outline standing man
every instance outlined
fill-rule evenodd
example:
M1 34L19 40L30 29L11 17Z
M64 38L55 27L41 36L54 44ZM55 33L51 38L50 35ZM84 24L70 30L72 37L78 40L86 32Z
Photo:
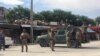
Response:
M29 35L24 28L23 31L20 36L21 42L21 46L22 50L21 50L23 53L24 46L24 44L26 48L26 52L28 52L27 39L29 39Z
M52 51L54 51L55 39L54 41L55 31L54 33L53 29L50 28L48 31L49 41L49 45Z
M2 28L0 28L0 51L3 47L4 52L5 50L5 37L4 32Z
M88 32L87 31L88 25L85 23L84 22L82 26L81 26L84 34Z
M82 37L82 31L80 29L76 29L76 39L78 44L77 47L81 47L81 43Z
M89 42L89 38L87 36L87 31L88 25L84 22L82 26L81 25L81 29L83 36L84 43L85 42Z

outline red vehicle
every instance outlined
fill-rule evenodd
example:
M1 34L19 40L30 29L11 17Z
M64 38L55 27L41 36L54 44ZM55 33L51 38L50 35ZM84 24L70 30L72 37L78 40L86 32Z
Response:
M90 26L92 27L88 27L90 28L98 33L100 33L100 26Z
M90 26L92 27L88 27L96 32L95 35L98 35L99 37L96 36L95 39L99 39L98 38L100 39L100 26ZM92 33L92 35L93 35L93 34Z

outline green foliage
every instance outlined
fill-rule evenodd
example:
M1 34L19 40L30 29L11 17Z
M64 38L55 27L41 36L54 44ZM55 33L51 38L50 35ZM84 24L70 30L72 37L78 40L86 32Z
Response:
M36 20L45 20L44 16L38 13L33 15L35 21Z
M41 14L43 17L44 15L44 20L49 21L47 22L52 21L53 21L53 13L50 11L43 11L38 14Z
M59 9L56 9L52 11L43 11L39 13L40 15L44 16L44 17L46 21L55 21L60 22L61 21L66 22L66 20L72 24L76 26L80 26L84 23L82 22L87 22L85 23L90 24L95 25L95 24L94 20L91 19L85 16L81 16L72 14L71 12L67 12Z
M85 16L78 16L80 15L77 16L78 20L78 26L82 25L84 22L87 24L95 25L96 24L94 20L89 18Z
M54 21L61 22L61 21L66 22L66 19L68 23L69 22L74 25L77 26L79 26L83 24L83 22L87 22L85 23L95 25L96 24L95 21L85 16L81 16L72 14L70 11L66 11L58 9L54 9L53 11L43 11L36 13L32 12L34 13L33 18L33 20L44 20L50 22L50 21ZM6 16L9 22L12 22L16 19L29 19L30 17L30 10L27 8L25 8L21 6L16 6L18 7L14 7L14 8L9 10L9 13L6 14ZM99 24L100 22L100 17L97 17L96 20Z
M61 20L65 21L67 20L65 19L70 20L72 15L71 12L67 12L59 9L53 11L53 16L55 20L55 21L59 21L60 23Z
M27 8L23 8L23 7L18 5L18 6L12 9L9 9L9 11L6 15L9 22L11 22L17 19L29 19L30 17L30 10Z
M95 21L98 23L100 23L100 16L96 17Z
M39 13L43 16L44 16L45 20L48 21L56 21L60 22L62 19L65 23L66 21L66 19L70 21L71 20L73 20L77 18L72 14L70 13L72 12L68 12L58 9L56 9L52 11L43 11Z

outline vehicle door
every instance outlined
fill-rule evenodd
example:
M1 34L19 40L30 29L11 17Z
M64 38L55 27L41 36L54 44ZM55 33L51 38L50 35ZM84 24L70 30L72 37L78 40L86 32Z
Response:
M66 43L66 41L65 30L61 30L63 29L60 30L59 29L55 35L55 42L58 43Z

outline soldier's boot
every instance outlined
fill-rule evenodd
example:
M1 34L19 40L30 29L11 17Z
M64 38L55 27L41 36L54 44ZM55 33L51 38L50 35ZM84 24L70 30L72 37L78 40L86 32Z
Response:
M71 43L67 42L67 48L70 48L70 44Z
M52 44L52 51L56 51L54 49L54 44Z
M3 51L5 51L5 46L3 46Z
M3 51L5 51L5 44L3 44Z
M80 42L79 47L82 47L81 43Z
M21 51L22 52L23 52L24 46L22 44Z
M82 47L81 46L81 43L79 41L78 43L78 48Z
M0 44L0 52L2 47Z
M26 44L26 52L28 52L28 46Z
M54 49L54 45L53 41L50 41L50 47L52 51L56 51Z
M20 51L23 52L23 49Z

